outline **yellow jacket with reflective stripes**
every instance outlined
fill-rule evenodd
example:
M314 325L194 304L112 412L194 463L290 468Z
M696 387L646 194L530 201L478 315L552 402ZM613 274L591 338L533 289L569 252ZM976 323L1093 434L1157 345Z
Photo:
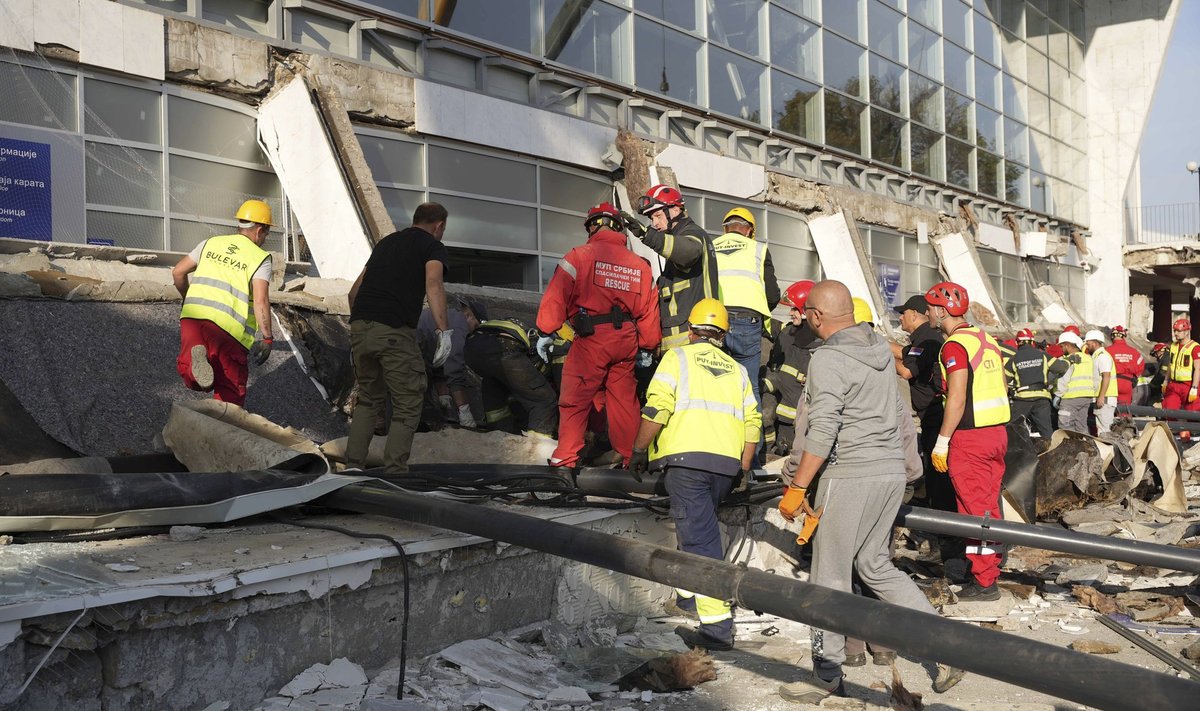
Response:
M1167 379L1172 382L1181 382L1190 384L1193 380L1193 373L1194 363L1192 355L1195 344L1190 338L1186 343L1172 343L1169 348L1170 358Z
M270 254L240 233L209 238L203 246L197 268L190 276L189 284L180 317L208 320L223 329L247 348L252 347L258 326L253 311L251 278L258 268Z
M1117 375L1115 361L1105 348L1100 347L1090 355L1093 362L1093 371L1095 371L1095 361L1098 355L1102 353L1109 356L1111 367L1107 389L1107 391L1104 395L1105 398L1114 398L1118 397ZM1095 385L1096 393L1099 394L1099 388L1103 379L1101 373L1094 373Z
M481 322L476 330L485 333L489 332L507 336L528 349L532 347L527 328L523 323L512 319L497 319Z
M770 314L766 293L765 266L767 246L739 233L732 232L721 235L713 241L718 271L718 283L721 301L727 308L738 307L752 310L765 316Z
M1010 420L1010 407L1000 347L996 340L980 328L966 325L953 332L944 343L958 343L966 350L968 361L968 378L965 409L957 429L972 429L1004 424ZM948 382L946 370L939 357L943 382Z
M1084 351L1080 351L1065 357L1072 365L1066 387L1062 395L1062 399L1072 399L1081 398L1094 399L1098 390L1098 384L1095 379L1094 372L1094 365L1092 357Z
M747 442L758 442L761 432L761 418L747 372L729 355L708 341L699 341L670 350L664 355L648 387L642 418L665 425L651 445L649 455L653 466L682 466L733 477L740 468L742 455Z

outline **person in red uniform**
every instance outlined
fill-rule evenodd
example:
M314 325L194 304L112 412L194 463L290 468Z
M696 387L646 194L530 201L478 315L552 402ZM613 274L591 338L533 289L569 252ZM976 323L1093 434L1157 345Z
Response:
M639 349L656 350L661 340L657 295L649 263L628 249L619 212L609 203L602 203L590 210L584 224L589 236L586 243L574 248L559 262L539 306L536 325L542 335L537 346L540 354L551 343L553 334L569 321L576 334L563 370L559 404L559 443L549 462L552 466L576 468L587 428L588 415L598 394L603 394L611 444L627 465L640 421L634 366Z
M1119 405L1132 405L1134 390L1143 374L1145 366L1145 360L1141 353L1127 343L1128 330L1123 326L1119 325L1112 328L1111 334L1112 344L1106 349L1115 362L1118 391L1117 401Z
M1061 358L1064 354L1060 344L1055 341L1047 344L1046 349L1047 355L1051 358ZM1082 339L1082 335L1080 329L1075 324L1070 324L1063 329L1063 332L1071 332Z
M1182 318L1175 321L1172 327L1174 342L1170 345L1167 370L1163 388L1162 409L1170 410L1200 411L1200 368L1195 364L1200 355L1200 346L1191 337L1191 323L1189 319Z
M1011 416L1000 348L996 340L980 328L971 326L963 317L970 305L965 288L952 282L942 282L929 289L925 296L930 324L941 329L947 337L939 355L946 396L943 419L931 457L935 470L950 475L960 514L1002 518L999 503L1007 447L1006 424ZM957 594L960 601L998 600L1001 595L996 583L1000 573L999 543L968 539L966 553L974 579Z

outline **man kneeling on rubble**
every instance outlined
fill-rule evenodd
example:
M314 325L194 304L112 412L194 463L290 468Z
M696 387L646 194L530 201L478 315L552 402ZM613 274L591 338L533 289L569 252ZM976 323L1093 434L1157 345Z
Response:
M844 284L831 280L815 284L805 306L808 322L825 344L814 352L809 369L805 399L808 412L803 448L794 477L778 507L788 521L799 512L815 515L805 493L818 473L822 474L818 509L823 509L821 527L815 539L810 583L850 592L852 570L881 600L937 615L920 588L891 562L892 527L905 491L906 464L901 442L901 418L906 417L888 344L866 324L855 324L853 302ZM829 695L844 695L842 664L845 660L845 636L813 628L812 633L813 680L784 684L778 691L787 700L816 704ZM963 678L963 670L941 666L933 688L941 694Z

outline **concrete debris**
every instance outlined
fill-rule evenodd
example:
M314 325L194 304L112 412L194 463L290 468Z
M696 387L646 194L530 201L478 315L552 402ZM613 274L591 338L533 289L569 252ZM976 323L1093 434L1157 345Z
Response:
M1107 566L1101 564L1076 567L1065 571L1056 576L1055 583L1063 586L1073 583L1077 583L1095 586L1106 582L1109 572Z
M1200 640L1197 640L1185 648L1181 652L1182 656L1190 660L1196 661L1200 661Z
M136 572L142 570L139 566L127 563L110 563L105 566L112 571L124 573L129 572Z
M585 704L590 704L592 699L588 692L581 687L573 686L564 686L551 690L545 697L547 701L556 702L564 702L572 705Z
M543 464L548 460L557 444L554 440L514 435L498 431L484 432L455 428L445 428L439 431L417 433L414 438L410 464L471 461L476 464L502 464L506 463ZM383 449L387 438L376 436L371 442L367 458L367 467L383 466ZM322 453L331 460L345 462L345 448L347 437L325 443L321 448Z
M316 664L301 672L279 691L280 696L289 697L294 699L314 694L319 691L336 691L342 693L326 694L318 698L310 700L319 705L348 704L362 699L367 689L367 677L360 666L344 658L340 658L333 661L330 665Z
M1111 596L1104 594L1089 586L1074 586L1072 593L1080 603L1104 615L1116 613L1127 615L1136 622L1161 621L1184 612L1186 608L1183 597L1151 592L1131 591L1121 592Z
M0 298L38 298L42 296L42 290L37 281L25 274L15 274L0 272Z
M172 405L170 416L163 430L163 439L177 459L193 472L266 470L302 455L309 455L318 461L324 461L321 451L312 441L294 429L282 427L259 415L250 413L235 405L214 400L176 402Z
M501 685L532 698L543 698L558 685L553 674L554 666L547 661L520 654L492 639L464 641L442 650L440 657L456 665L475 683L494 686Z
M1110 642L1088 639L1074 640L1069 646L1072 650L1090 654L1115 654L1121 651L1121 646Z
M169 538L175 542L186 542L199 540L205 531L204 527L180 525L182 526L172 526L169 530Z

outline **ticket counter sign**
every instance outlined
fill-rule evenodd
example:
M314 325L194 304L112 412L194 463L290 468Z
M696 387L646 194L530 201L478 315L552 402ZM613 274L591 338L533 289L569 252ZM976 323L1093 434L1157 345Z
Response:
M53 236L53 206L51 184L51 146L47 144L0 137L0 237L13 237L49 241Z

